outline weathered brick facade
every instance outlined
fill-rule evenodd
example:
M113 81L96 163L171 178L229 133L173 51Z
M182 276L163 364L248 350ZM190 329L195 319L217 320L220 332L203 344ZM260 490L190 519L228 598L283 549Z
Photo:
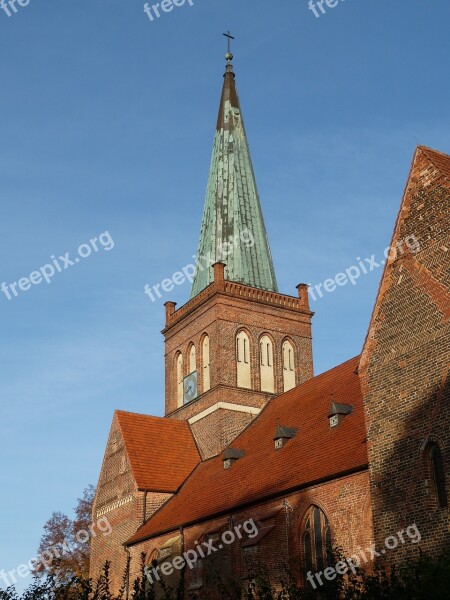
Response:
M420 548L436 556L450 540L448 507L450 446L449 361L450 319L449 218L450 158L420 146L415 156L391 245L392 250L385 269L362 355L312 379L311 318L305 286L299 287L299 299L226 281L222 265L216 265L214 282L176 312L174 303L166 304L166 419L120 413L114 417L95 502L93 519L106 515L113 529L111 536L96 536L92 542L91 574L95 577L104 560L111 561L113 591L119 590L128 552L131 559L130 583L139 575L140 556L166 561L206 540L220 541L223 533L253 518L262 534L254 543L245 534L210 559L203 559L185 573L186 597L208 596L208 569L214 567L245 582L247 561L262 561L275 581L288 562L300 583L305 583L306 537L311 519L319 519L323 541L327 534L348 556L371 547L385 549L385 539L415 523L421 535L420 543L403 543L385 556L389 563ZM193 343L200 350L205 333L210 341L210 389L203 392L201 350L197 354L199 397L179 407L177 402L176 355L184 354L184 375L189 374L189 350ZM274 350L274 393L261 392L259 342L263 334L270 336ZM237 386L236 334L245 330L250 344L251 389ZM282 343L288 338L295 350L295 388L283 394ZM328 417L330 401L353 408L334 430ZM278 425L292 429L294 437L277 451L272 437ZM242 453L227 471L221 452L228 445ZM430 456L432 447L439 448L443 469L440 475ZM161 434L161 452L154 454L149 441ZM174 571L169 582L175 583L180 572Z
M116 411L111 429L93 510L93 521L106 516L112 527L111 535L93 537L91 549L91 576L95 578L106 560L111 562L112 593L119 591L128 555L132 559L128 590L139 573L141 552L161 563L210 540L220 543L225 533L253 519L259 529L254 539L247 533L185 572L186 597L210 597L206 574L214 561L223 574L247 580L247 560L260 560L276 582L288 563L300 583L305 583L305 572L321 571L331 559L325 548L331 543L339 545L347 557L373 546L383 550L386 538L415 523L422 536L420 545L402 544L387 559L396 561L415 547L437 555L450 540L448 507L450 451L450 268L450 229L449 225L450 157L423 147L417 149L395 229L392 244L362 355L313 378L311 319L307 286L299 284L297 297L279 294L231 65L232 55L228 54L197 260L208 257L207 268L195 268L192 298L178 310L172 301L165 304L165 419ZM221 252L232 245L226 268ZM172 573L170 583L175 585L179 572Z
M101 532L106 532L105 519L111 527L111 531L91 538L90 574L95 580L107 560L111 563L111 581L113 589L119 590L127 561L127 553L124 544L146 520L172 496L180 484L192 470L200 458L187 432L179 429L178 424L173 433L174 438L165 444L171 458L179 464L168 473L168 477L160 474L165 468L161 461L152 456L152 448L158 432L161 419L117 411L113 418L93 506L92 519L93 523L102 522ZM172 429L171 424L167 422L166 433ZM184 463L178 460L181 455L185 458ZM153 472L148 477L148 465ZM142 456L148 457L144 464ZM140 451L136 453L136 444Z
M223 264L216 264L214 270L215 276L214 283L176 312L173 302L166 305L166 326L164 331L166 346L166 416L189 421L204 458L220 453L254 417L272 396L283 392L282 344L287 338L293 345L295 352L295 376L297 385L313 376L313 368L311 334L311 319L306 288L301 285L298 298L252 288L224 280ZM196 348L199 395L194 402L177 407L177 380L176 357L181 352L183 359L183 375L189 374L189 350L193 344ZM259 341L264 334L269 335L273 344L275 384L273 394L261 391L259 360ZM236 336L242 329L247 333L250 343L251 390L237 386ZM204 393L201 345L204 335L210 336L210 389ZM226 405L237 405L235 410Z
M240 432L248 426L255 416L250 413L227 410L219 408L209 415L191 424L191 428L203 459L209 458L218 454L236 438Z
M151 493L138 491L131 469L121 430L119 426L117 416L115 416L112 425L107 445L101 474L93 507L93 523L107 519L111 529L111 533L107 535L98 535L92 538L91 545L91 576L96 578L104 564L107 560L111 562L111 581L115 590L121 585L121 578L125 570L127 554L123 544L136 530L147 519L169 498L171 494Z
M450 311L450 238L449 215L450 193L450 157L419 146L416 152L393 237L391 247L400 249L394 252L386 265L360 365L368 434L371 488L376 543L380 545L400 527L416 522L422 535L421 548L436 556L450 540L448 507L440 507L427 449L429 442L437 442L442 453L446 478L444 484L450 494L450 389L449 385ZM404 242L409 239L412 250Z
M215 536L217 546L223 533L253 518L262 536L253 542L245 535L215 554L212 560L220 568L222 575L245 580L247 560L262 561L276 583L288 563L300 583L305 579L305 520L312 510L318 510L331 532L333 542L341 546L346 554L351 555L360 547L368 548L372 540L371 510L363 409L357 367L358 357L269 401L264 410L233 442L232 447L241 451L241 458L227 470L222 455L202 461L176 495L139 529L127 542L131 559L131 581L139 575L141 553L145 552L148 565L154 559L161 564ZM207 575L210 564L206 558L185 571L185 582L188 595L204 597L209 594ZM331 428L328 417L331 390L337 402L351 402L354 410L337 428ZM280 422L287 427L295 427L295 435L278 451L275 445L274 435ZM180 573L174 570L167 579L172 586ZM320 557L322 551L315 546L315 556ZM220 418L228 419L227 411Z
M350 476L312 487L300 492L283 496L271 501L255 505L245 510L237 510L227 515L182 529L184 543L183 550L195 549L196 543L205 540L205 536L212 532L220 534L228 530L232 531L238 525L253 519L259 529L270 528L269 532L262 542L244 549L243 544L248 537L241 528L242 540L236 536L235 542L223 548L228 555L232 566L231 572L237 579L246 581L246 561L261 562L268 570L275 583L288 565L300 584L304 582L304 551L302 540L305 518L311 506L317 506L326 514L333 525L333 533L335 542L344 549L345 555L350 556L356 552L358 547L365 548L369 547L372 540L371 511L368 472L364 471ZM139 576L140 553L145 552L148 564L157 554L158 549L180 532L177 530L130 547L131 565L131 580ZM207 595L207 559L196 564L194 568L186 570L185 581L187 596ZM215 543L216 548L221 541Z

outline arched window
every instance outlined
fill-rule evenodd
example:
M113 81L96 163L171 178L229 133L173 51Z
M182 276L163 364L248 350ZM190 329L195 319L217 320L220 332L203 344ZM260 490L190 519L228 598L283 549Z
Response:
M334 558L332 544L331 528L327 525L326 524L324 537L325 543L325 548L326 560L327 566L332 566L334 562Z
M448 504L446 487L444 463L440 446L435 442L430 442L426 447L426 457L428 464L428 470L429 474L437 501L440 508L447 508Z
M306 573L309 571L318 571L323 570L327 566L333 566L333 561L332 542L331 531L328 520L324 512L316 506L311 506L307 513L304 527L302 533L302 543L304 559L304 569Z
M195 372L196 370L196 351L195 346L193 343L190 347L189 352L189 374Z
M312 571L313 567L312 562L312 551L311 534L309 530L309 520L307 524L308 529L305 532L303 536L304 561L305 572Z
M244 388L251 389L250 351L250 343L248 335L243 330L236 335L236 353L237 375L237 386Z
M173 568L166 576L162 567L164 563L169 564L182 555L182 541L181 536L176 536L171 538L164 543L151 554L151 558L146 567L147 577L145 577L145 583L146 591L150 591L152 585L154 589L151 597L162 598L167 596L167 589L178 590L182 571Z
M285 392L295 387L296 383L295 378L295 361L294 348L291 342L285 341L282 347L283 369L283 388L284 392Z
M260 364L261 386L261 391L274 393L274 378L273 355L273 347L271 339L266 335L260 339Z
M203 376L203 392L209 391L210 387L210 353L209 336L205 335L203 339L202 346L202 354Z
M177 402L179 407L183 405L183 357L181 353L178 353L176 357L176 373L177 395Z

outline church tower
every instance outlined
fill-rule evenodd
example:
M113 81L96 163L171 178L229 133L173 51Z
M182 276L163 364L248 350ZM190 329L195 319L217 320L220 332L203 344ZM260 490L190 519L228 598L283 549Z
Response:
M197 256L197 268L193 281L190 301L177 310L174 302L166 302L166 324L162 333L165 337L166 417L188 421L204 459L218 454L237 436L262 409L270 398L296 386L313 376L311 337L311 319L313 315L309 307L307 286L299 283L297 297L279 294L263 217L232 66L233 55L228 52L207 188Z

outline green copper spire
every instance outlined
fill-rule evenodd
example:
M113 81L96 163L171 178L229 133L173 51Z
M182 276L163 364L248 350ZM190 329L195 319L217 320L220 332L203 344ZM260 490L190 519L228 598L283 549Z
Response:
M226 262L225 279L267 290L278 291L276 279L253 169L236 87L232 63L233 56L229 50L226 55L227 62L207 188L197 258L201 268L197 269L191 292L191 299L213 282L212 262ZM233 39L228 32L228 42Z

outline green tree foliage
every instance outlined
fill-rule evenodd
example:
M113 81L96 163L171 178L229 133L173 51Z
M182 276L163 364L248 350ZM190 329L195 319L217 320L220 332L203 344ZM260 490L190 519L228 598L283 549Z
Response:
M450 548L436 561L422 554L416 559L409 560L399 566L391 565L387 568L375 568L373 573L367 574L361 569L336 579L314 589L310 586L299 587L294 576L288 569L284 576L276 581L271 581L268 568L262 563L247 564L248 582L245 586L239 578L231 581L228 572L224 582L219 571L209 575L207 589L198 593L199 600L448 600L450 587ZM164 582L158 582L158 590L150 583L145 574L146 556L142 554L140 574L134 581L130 581L130 562L128 561L123 577L122 587L117 595L112 594L110 588L110 563L105 563L101 575L95 583L89 579L75 575L63 582L57 573L50 572L44 577L36 577L32 584L20 597L12 587L0 592L0 600L127 600L184 600L183 576L176 590L165 586ZM342 559L342 553L337 548L334 554L337 561Z

